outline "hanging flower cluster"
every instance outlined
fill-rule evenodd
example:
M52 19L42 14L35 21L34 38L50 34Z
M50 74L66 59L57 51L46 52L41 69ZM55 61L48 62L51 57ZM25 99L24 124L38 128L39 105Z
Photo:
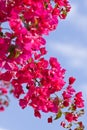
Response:
M31 106L34 110L34 116L41 118L41 111L46 113L51 112L56 114L56 116L54 119L52 116L47 119L50 124L54 120L59 119L63 113L66 120L70 123L67 127L65 121L61 122L61 126L65 128L71 127L72 122L75 121L77 122L78 118L84 113L84 109L81 109L84 107L84 103L81 92L76 93L76 92L72 86L75 80L74 76L69 78L69 85L63 90L65 83L64 79L65 69L62 68L59 62L56 58L52 57L51 56L49 60L45 59L45 54L47 54L47 51L45 47L46 41L43 36L49 34L49 32L55 30L57 27L59 18L61 19L65 19L67 15L71 8L67 0L0 0L0 56L0 111L4 110L5 106L8 106L9 102L8 93L13 93L14 97L18 98L19 104L23 109L28 106ZM79 128L85 129L81 121L80 123L79 121L78 126L75 130L79 130ZM56 95L60 90L62 94L60 97ZM68 108L67 112L63 112L64 108ZM80 111L76 111L80 108ZM9 26L4 26L4 24Z

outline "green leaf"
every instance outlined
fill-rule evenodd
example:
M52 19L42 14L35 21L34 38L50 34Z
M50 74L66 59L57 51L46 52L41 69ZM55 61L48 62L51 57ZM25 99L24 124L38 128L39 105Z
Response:
M15 58L16 58L20 56L21 52L20 50L16 50L15 55L14 59Z
M59 119L62 115L62 111L60 110L57 114L54 120L55 120Z

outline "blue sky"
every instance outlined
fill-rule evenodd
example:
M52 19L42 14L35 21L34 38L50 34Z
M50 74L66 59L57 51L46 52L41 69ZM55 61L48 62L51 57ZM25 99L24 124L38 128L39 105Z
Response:
M67 20L60 20L59 25L56 31L50 33L50 34L47 38L46 36L47 42L47 46L48 52L47 57L53 56L57 57L62 66L67 69L66 76L65 74L66 80L67 80L69 76L75 76L77 80L76 81L75 85L74 85L77 91L82 91L84 96L85 102L85 115L82 119L84 122L85 126L85 130L87 130L87 106L87 1L85 0L83 1L81 0L71 1L72 8L71 11L68 15L66 19ZM0 113L0 130L61 130L59 129L64 130L60 127L59 122L61 121L56 121L51 124L48 124L46 119L50 115L43 114L43 116L41 120L34 117L33 115L33 111L31 108L27 108L24 110L21 109L18 105L18 103L16 99L13 99L13 97L11 97L10 105L6 110L4 113Z

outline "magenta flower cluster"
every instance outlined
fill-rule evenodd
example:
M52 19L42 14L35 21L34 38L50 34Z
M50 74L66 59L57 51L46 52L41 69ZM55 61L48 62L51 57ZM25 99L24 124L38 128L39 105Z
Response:
M52 57L48 60L44 58L47 53L46 46L45 48L46 40L44 39L44 35L48 35L49 33L57 28L59 19L65 19L67 15L71 8L69 2L66 0L0 0L0 56L0 111L4 110L5 106L8 106L9 102L8 94L9 92L13 94L19 100L19 104L23 110L26 106L31 106L34 110L34 116L41 118L41 111L46 113L51 112L56 114L55 119L58 119L63 114L65 115L65 119L69 122L76 121L81 114L82 111L75 113L78 108L84 107L84 102L82 98L82 93L80 92L76 93L75 89L72 86L75 80L74 76L69 78L69 85L63 90L64 86L66 83L64 80L65 69L62 68L59 62L56 58ZM62 112L62 108L69 108L70 112ZM49 123L53 121L53 117L52 116L47 119ZM62 92L61 96L56 96L60 90ZM66 124L63 122L61 122L61 125L66 128ZM4 26L4 24L9 26Z

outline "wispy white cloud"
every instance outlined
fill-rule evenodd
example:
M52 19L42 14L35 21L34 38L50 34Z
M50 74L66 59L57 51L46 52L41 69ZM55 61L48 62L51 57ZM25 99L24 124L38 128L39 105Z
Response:
M8 129L0 128L0 130L6 130Z
M87 100L87 81L85 81L83 85L82 81L85 77L86 75L87 77L87 48L83 46L78 46L78 45L74 43L75 44L71 43L72 44L68 43L55 43L53 46L52 42L49 47L51 52L54 53L56 54L54 55L59 55L60 57L64 57L64 62L66 62L66 64L75 69L76 67L76 71L78 74L78 69L80 70L80 74L83 73L81 74L85 76L83 78L82 76L81 83L79 80L79 85L80 91L82 91L84 95L84 99L85 97Z
M84 12L83 14L77 4L72 4L71 12L68 14L68 18L65 20L68 20L70 22L76 27L80 30L84 32L87 31L87 27L86 29L87 25L87 16ZM83 6L82 8L84 8ZM87 2L86 3L87 5Z
M52 52L53 50L53 53L60 54L62 54L60 55L68 59L65 61L67 62L73 67L79 68L83 68L86 67L87 69L87 48L81 46L77 46L77 44L73 43L75 44L71 43L73 44L65 43L56 43L53 47L53 44L50 44L50 48Z

